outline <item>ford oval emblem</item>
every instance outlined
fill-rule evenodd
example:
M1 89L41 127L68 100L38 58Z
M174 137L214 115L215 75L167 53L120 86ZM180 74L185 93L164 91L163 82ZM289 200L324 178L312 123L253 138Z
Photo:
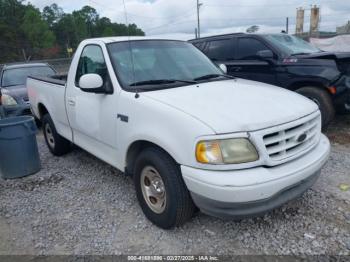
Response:
M304 141L306 141L304 140L308 137L307 136L304 132L304 134L301 134L297 139L298 142L300 143Z

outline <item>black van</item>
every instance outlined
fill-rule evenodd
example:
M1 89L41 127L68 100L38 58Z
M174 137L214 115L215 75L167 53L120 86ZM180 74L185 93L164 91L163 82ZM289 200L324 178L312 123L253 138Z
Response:
M252 80L264 82L282 87L295 91L308 97L314 101L319 105L322 115L323 127L327 126L334 116L335 111L342 112L350 112L350 53L335 53L325 52L313 46L307 42L297 37L286 34L252 34L239 33L235 34L222 35L190 40L191 43L203 52L213 61L218 64L225 64L229 75Z

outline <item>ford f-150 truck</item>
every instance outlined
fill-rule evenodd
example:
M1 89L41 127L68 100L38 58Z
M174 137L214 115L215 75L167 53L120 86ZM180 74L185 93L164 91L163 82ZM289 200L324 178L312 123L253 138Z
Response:
M36 117L42 120L45 139L51 152L58 156L69 152L72 142L133 178L138 200L145 216L158 226L166 229L183 224L198 208L204 213L219 217L238 219L259 215L299 196L313 185L328 157L330 149L329 141L321 132L321 116L317 105L301 95L267 84L227 76L201 52L189 43L181 41L140 38L117 37L85 40L79 46L74 57L67 77L44 78L30 77L27 81L31 106Z

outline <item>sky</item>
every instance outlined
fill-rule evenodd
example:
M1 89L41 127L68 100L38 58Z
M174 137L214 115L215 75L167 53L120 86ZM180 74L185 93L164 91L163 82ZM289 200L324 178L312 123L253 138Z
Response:
M350 18L350 0L283 0L200 0L201 5L200 9L201 31L201 36L238 32L245 32L248 27L254 25L258 25L261 33L278 33L285 29L286 17L289 17L289 29L291 33L295 33L295 24L296 8L301 7L305 8L305 18L304 31L308 31L310 16L310 7L315 4L321 7L321 17L320 30L325 31L335 31L336 26L344 25ZM109 18L114 22L125 23L127 18L128 23L136 23L146 34L155 36L160 35L183 39L187 39L194 38L194 31L197 25L196 0L124 0L126 8L127 16L125 16L123 0L30 0L30 2L41 9L47 5L57 3L65 12L69 12L79 9L85 5L89 5L95 8L101 16L105 16Z

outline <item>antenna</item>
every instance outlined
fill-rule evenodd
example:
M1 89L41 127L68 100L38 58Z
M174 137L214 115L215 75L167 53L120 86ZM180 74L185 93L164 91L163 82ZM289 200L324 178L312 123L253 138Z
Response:
M126 0L123 0L124 12L125 18L127 29L128 40L129 46L130 59L132 64L132 70L133 76L132 74L133 80L134 83L136 78L135 75L135 70L134 61L133 57L131 44L130 39L130 35L128 19L126 6L125 1ZM139 98L138 89L136 89L135 98Z

